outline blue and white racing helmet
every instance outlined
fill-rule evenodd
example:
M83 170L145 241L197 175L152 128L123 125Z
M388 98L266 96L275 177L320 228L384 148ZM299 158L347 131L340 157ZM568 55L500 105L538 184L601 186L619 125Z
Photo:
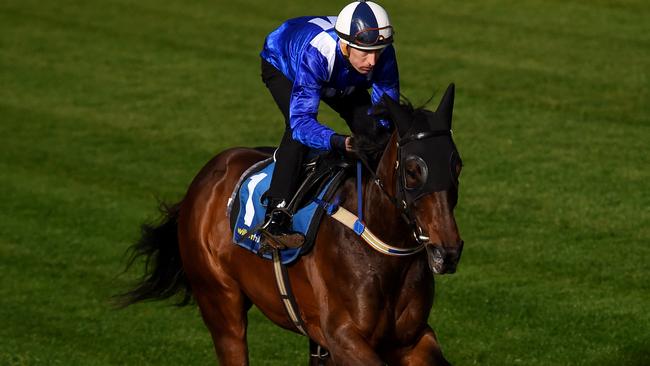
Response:
M365 50L375 50L384 48L393 42L393 30L387 12L379 5L372 1L356 1L345 6L339 14L335 26L336 32L343 42L355 48Z

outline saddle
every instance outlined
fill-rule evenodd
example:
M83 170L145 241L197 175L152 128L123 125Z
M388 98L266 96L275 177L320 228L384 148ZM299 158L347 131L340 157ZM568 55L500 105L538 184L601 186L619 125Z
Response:
M280 250L280 259L283 264L291 263L312 249L319 224L325 211L316 201L321 200L330 201L333 197L334 193L348 175L349 170L352 165L349 160L333 153L322 153L310 159L303 165L299 178L300 185L286 207L287 211L293 216L293 230L305 235L304 244L298 248L288 248ZM233 232L233 242L238 245L267 259L272 260L272 254L264 250L258 230L264 219L267 204L265 194L269 187L275 164L272 157L259 162L243 173L233 191L228 203L227 212ZM268 152L268 148L257 148L261 151Z

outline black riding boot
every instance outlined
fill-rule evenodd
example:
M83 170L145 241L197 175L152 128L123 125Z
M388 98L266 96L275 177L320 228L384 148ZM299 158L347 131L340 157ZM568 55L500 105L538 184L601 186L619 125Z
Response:
M270 199L265 218L265 222L260 229L263 244L269 245L279 249L300 247L304 243L305 239L304 235L298 232L292 231L292 216L284 206L285 200Z

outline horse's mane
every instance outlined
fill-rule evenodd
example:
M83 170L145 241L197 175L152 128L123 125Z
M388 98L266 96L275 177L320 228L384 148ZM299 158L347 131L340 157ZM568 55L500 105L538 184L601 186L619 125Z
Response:
M379 161L395 128L392 122L390 128L382 127L378 122L382 119L389 119L388 109L381 102L372 107L365 117L357 114L357 118L367 118L372 120L364 125L374 127L370 128L366 128L354 134L353 144L353 148L359 157L364 160L374 169ZM432 100L433 96L422 105L418 107L414 107L412 103L405 97L401 95L400 104L405 112L416 117L422 115L432 113L426 109L426 105Z
M358 134L353 137L353 149L360 159L364 160L374 169L378 163L381 156L386 147L392 133L392 130L386 129L385 128L373 134Z

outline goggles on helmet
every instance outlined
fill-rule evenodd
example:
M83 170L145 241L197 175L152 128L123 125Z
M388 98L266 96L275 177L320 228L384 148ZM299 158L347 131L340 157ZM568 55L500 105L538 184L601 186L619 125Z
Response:
M336 32L340 38L344 40L353 47L366 48L366 47L374 49L386 47L393 42L393 27L389 25L384 27L374 28L366 28L353 35L348 35L336 30Z
M386 44L390 44L392 41L393 31L393 27L389 25L384 27L376 28L367 28L357 32L354 36L350 37L349 41L354 44L362 46L376 46ZM382 30L388 30L388 37L384 36Z

